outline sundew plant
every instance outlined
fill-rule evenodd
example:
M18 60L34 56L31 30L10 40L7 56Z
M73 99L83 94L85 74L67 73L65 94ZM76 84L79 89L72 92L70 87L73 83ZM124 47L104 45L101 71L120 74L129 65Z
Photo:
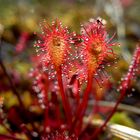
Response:
M70 32L67 27L63 26L60 20L56 19L51 24L49 21L43 20L40 24L41 33L36 33L37 38L38 38L34 44L34 48L36 51L35 64L29 75L32 80L32 90L37 98L36 102L35 102L41 111L39 115L26 108L21 98L21 97L11 79L1 59L0 60L0 64L4 74L7 78L10 84L12 90L19 102L19 107L17 107L10 109L10 113L6 114L7 111L3 105L3 98L0 98L0 124L7 130L7 134L0 134L0 139L3 140L11 139L16 140L86 140L95 140L99 139L105 130L107 124L115 113L119 104L127 95L127 90L131 85L132 79L136 78L137 74L139 73L140 53L139 43L137 46L127 73L122 79L116 90L119 94L115 105L109 114L101 125L97 127L93 126L90 122L87 123L83 120L95 111L92 110L97 110L98 102L89 109L89 101L98 100L96 97L97 95L95 88L109 88L104 82L109 81L109 77L105 69L106 66L113 66L117 59L117 55L114 51L116 47L121 47L120 43L115 41L116 35L110 35L106 28L106 21L100 18L96 19L92 19L81 26L81 29L79 35L75 32ZM22 44L25 44L29 36L25 32L22 37ZM21 45L17 51L20 52Z

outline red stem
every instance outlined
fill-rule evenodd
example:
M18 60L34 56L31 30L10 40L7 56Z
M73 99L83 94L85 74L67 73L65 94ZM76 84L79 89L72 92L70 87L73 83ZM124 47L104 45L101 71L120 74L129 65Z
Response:
M89 74L88 77L88 81L86 89L84 93L82 102L81 103L78 107L76 112L76 116L74 121L73 122L71 127L71 131L75 131L74 130L76 126L76 125L79 121L79 119L81 123L81 119L82 120L85 113L88 101L89 94L92 87L92 75Z
M64 90L62 79L62 75L61 66L57 68L57 74L58 84L59 86L62 99L62 102L66 116L69 126L70 125L72 120L72 114L69 102L68 98L65 93Z
M92 140L96 140L96 139L99 135L103 129L107 124L112 117L116 112L118 106L120 102L124 99L125 95L125 93L126 89L122 90L122 92L114 107L112 111L103 124L98 128L97 128L93 134L90 139Z
M44 88L45 92L45 98L44 96L45 100L45 107L44 120L44 134L46 132L46 128L48 125L48 94L49 82L47 81L45 85L45 90ZM48 77L47 76L47 78L48 78Z

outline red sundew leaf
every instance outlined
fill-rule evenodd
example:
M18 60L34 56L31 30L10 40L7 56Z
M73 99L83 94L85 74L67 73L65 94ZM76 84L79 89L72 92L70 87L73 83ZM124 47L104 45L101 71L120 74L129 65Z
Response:
M45 21L41 23L42 34L39 35L40 39L35 43L35 45L37 49L37 51L40 57L40 60L44 67L46 67L46 72L48 72L50 78L55 77L56 73L57 70L59 66L61 66L63 71L63 67L65 67L69 62L69 56L71 52L71 45L73 41L72 40L71 36L68 31L67 28L62 26L61 22L57 19L51 24L49 24Z
M114 37L114 35L109 39L108 40L108 35L104 24L103 24L102 20L97 19L89 22L85 25L83 26L81 30L82 34L81 36L82 40L81 44L79 45L80 55L82 61L85 66L86 64L87 72L94 73L95 75L95 71L101 66L99 65L105 64L105 60L106 58L111 56L111 54L114 58L115 54L113 51L112 46L118 46L118 44L116 43L111 43L111 42Z
M136 77L136 73L137 75L140 71L139 69L140 65L140 44L137 44L137 47L132 58L132 60L127 73L124 77L124 79L123 77L120 85L118 89L118 90L122 91L126 91L126 89L128 89L131 85L132 80ZM120 92L123 94L125 94L125 92Z
M35 78L34 81L33 85L33 89L38 95L38 100L39 98L38 102L40 102L41 107L45 108L45 107L48 103L48 92L50 88L50 82L48 80L48 74L39 70L39 68L37 68L33 70L30 72L30 77Z

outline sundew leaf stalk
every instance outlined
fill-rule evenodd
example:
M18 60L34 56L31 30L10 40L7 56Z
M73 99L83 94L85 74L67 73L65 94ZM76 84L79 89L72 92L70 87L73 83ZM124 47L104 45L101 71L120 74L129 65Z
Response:
M52 25L50 25L45 21L41 24L42 32L42 33L40 36L40 41L39 39L35 45L35 46L39 47L39 51L41 52L41 55L44 65L46 68L48 72L50 79L53 78L57 77L58 83L60 90L63 105L67 119L67 120L70 124L72 118L72 114L69 101L67 96L65 92L64 91L62 79L62 71L65 66L66 66L65 64L67 60L68 56L68 52L70 51L70 36L68 31L66 27L64 28L61 23L57 18L53 23L52 21Z
M108 35L104 24L102 23L102 19L96 19L98 20L93 20L87 23L86 25L82 26L81 33L81 39L82 41L80 45L79 46L81 61L83 62L85 69L86 67L87 82L87 86L83 95L83 98L81 104L79 104L74 122L73 123L72 129L76 126L77 120L83 118L83 116L85 112L87 106L89 94L90 94L93 82L94 75L95 75L97 71L104 62L104 61L107 57L114 56L115 56L112 47L113 46L117 45L117 43L111 43L111 42L113 38L109 39L107 39L107 35Z

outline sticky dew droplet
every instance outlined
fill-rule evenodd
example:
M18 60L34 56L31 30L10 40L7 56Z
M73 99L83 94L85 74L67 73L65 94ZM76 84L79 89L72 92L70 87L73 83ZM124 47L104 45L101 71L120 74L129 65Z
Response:
M136 89L134 88L132 88L132 92L135 92Z

